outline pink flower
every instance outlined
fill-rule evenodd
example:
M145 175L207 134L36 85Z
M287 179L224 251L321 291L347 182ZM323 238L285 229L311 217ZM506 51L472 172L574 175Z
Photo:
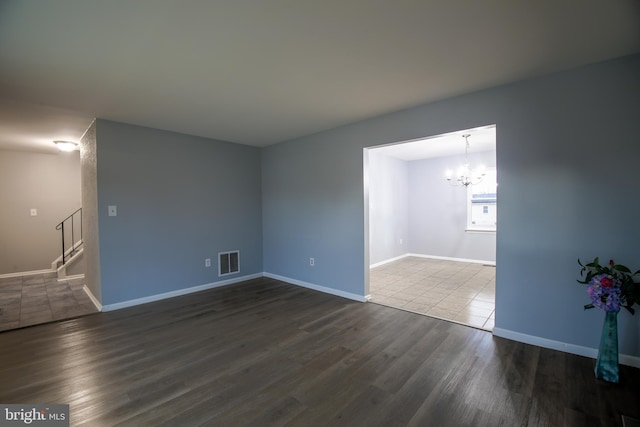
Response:
M613 280L609 277L603 277L600 281L601 286L605 288L609 288L613 286Z
M613 259L610 259L609 261L609 265L612 266L615 264Z

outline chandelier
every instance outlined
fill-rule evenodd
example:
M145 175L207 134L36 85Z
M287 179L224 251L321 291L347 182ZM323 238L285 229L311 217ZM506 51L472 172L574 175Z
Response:
M475 170L470 168L468 160L469 141L468 140L470 134L465 134L461 136L465 139L465 162L458 170L455 176L452 170L447 170L445 174L445 179L453 186L462 186L467 187L470 185L475 185L481 182L486 174L484 166L481 166Z

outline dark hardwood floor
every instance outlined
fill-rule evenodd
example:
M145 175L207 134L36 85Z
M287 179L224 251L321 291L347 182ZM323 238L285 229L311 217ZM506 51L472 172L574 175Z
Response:
M594 380L593 360L498 338L487 332L375 304L358 303L265 278L122 310L0 333L0 403L69 403L72 425L105 426L211 425L374 426L621 426L620 413L640 418L640 370L622 366L620 386Z

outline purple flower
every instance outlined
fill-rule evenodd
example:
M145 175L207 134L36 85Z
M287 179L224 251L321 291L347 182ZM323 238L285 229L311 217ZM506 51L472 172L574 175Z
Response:
M619 311L622 302L621 297L621 280L608 274L601 274L596 276L590 281L588 291L593 305L606 311Z

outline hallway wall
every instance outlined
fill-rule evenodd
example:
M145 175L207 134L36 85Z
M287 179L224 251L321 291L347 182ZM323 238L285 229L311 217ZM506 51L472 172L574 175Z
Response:
M0 274L50 269L52 262L61 254L61 244L60 231L55 230L55 226L81 206L80 175L80 157L78 151L49 154L0 150ZM31 216L30 209L37 209L37 216Z
M408 252L409 220L409 186L408 162L403 161L380 153L375 150L367 150L368 158L369 192L369 238L370 260L371 265L401 256Z

